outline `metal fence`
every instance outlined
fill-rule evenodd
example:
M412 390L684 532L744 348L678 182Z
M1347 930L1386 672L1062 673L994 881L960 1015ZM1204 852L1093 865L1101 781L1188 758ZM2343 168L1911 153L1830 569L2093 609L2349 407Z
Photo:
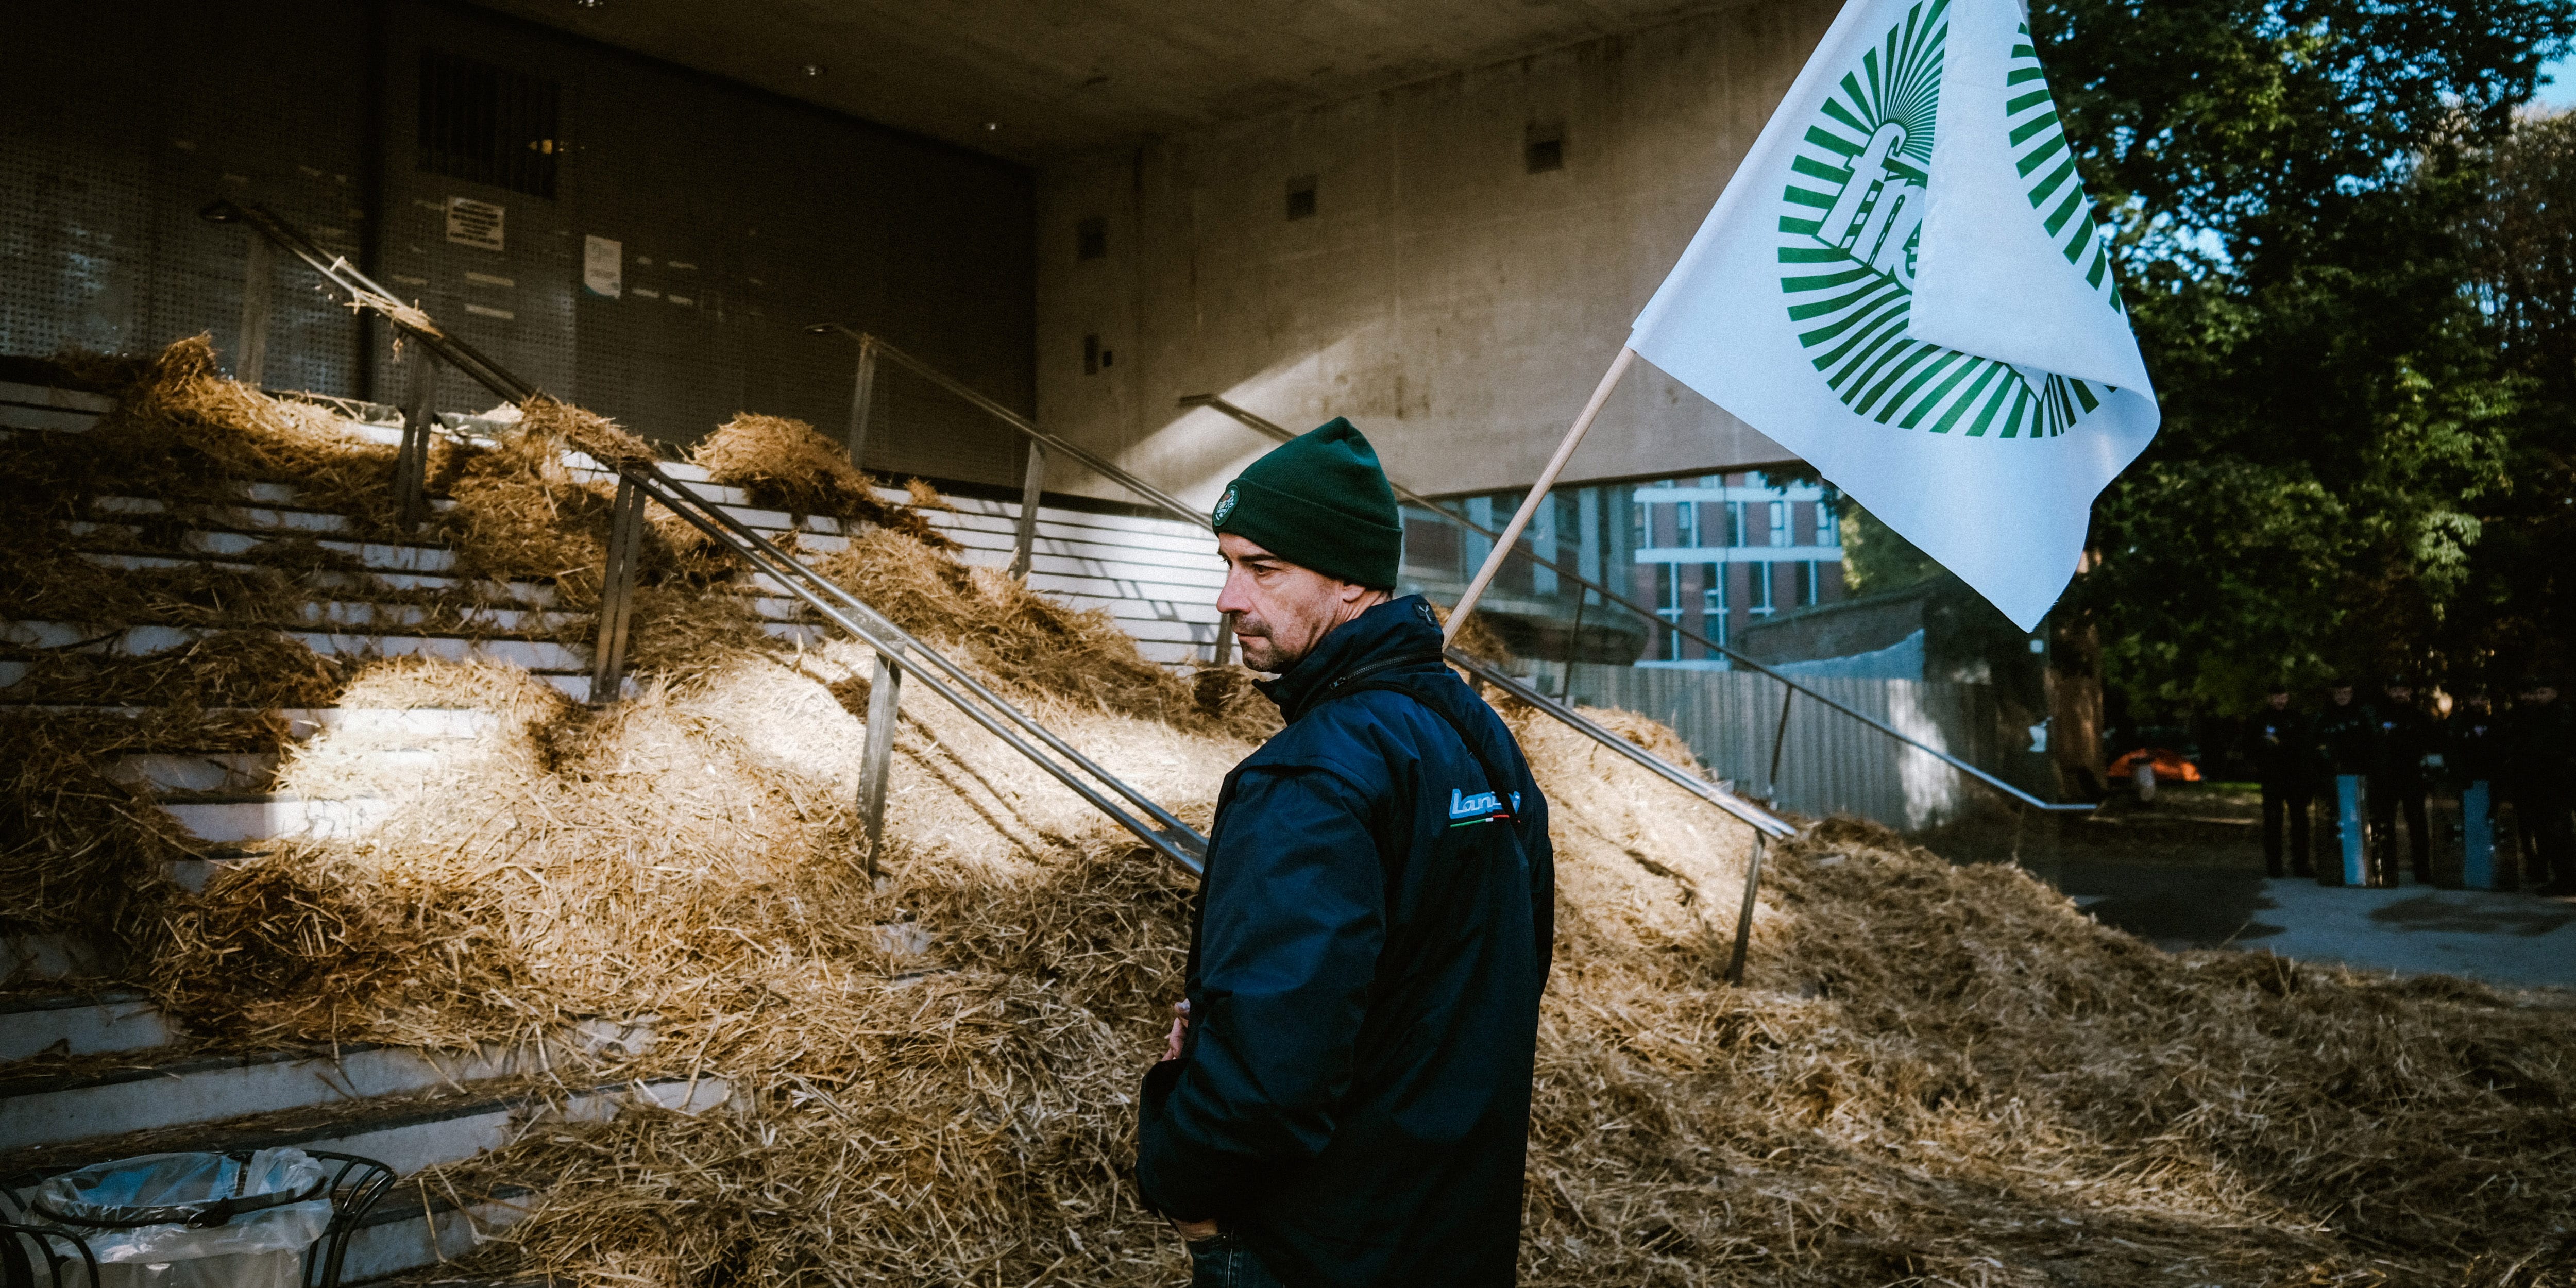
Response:
M1578 704L1628 710L1666 723L1681 735L1712 774L1746 794L1769 797L1774 807L1817 817L1844 812L1907 831L1931 826L2002 798L1935 758L1803 697L1791 703L1784 732L1781 720L1784 689L1779 681L1757 673L1576 663L1569 695ZM2027 789L2045 788L2045 756L2030 749L2026 732L2006 729L1991 685L1878 679L1799 677L1817 692ZM1530 681L1550 695L1566 690L1565 668L1540 663ZM1775 738L1779 739L1777 783L1772 772Z

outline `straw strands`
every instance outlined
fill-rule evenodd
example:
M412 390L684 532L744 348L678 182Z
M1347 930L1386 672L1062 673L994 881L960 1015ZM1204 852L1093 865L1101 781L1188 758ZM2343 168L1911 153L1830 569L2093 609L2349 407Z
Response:
M880 883L865 878L852 804L871 658L854 644L783 648L726 611L733 585L705 566L663 579L638 613L641 694L589 710L510 670L418 661L364 668L340 702L489 711L500 732L394 776L356 733L299 744L282 772L290 790L387 802L375 831L234 864L197 899L155 890L135 969L188 1026L220 1043L525 1041L598 1023L651 1035L598 1053L586 1074L726 1078L735 1102L695 1117L636 1109L607 1124L542 1121L510 1147L424 1182L465 1196L531 1184L531 1217L505 1231L488 1267L643 1288L727 1288L744 1283L1169 1285L1185 1275L1177 1244L1126 1182L1135 1088L1180 988L1190 885L926 692L906 693ZM1560 866L1559 951L1542 1021L1522 1279L1534 1285L2566 1284L2576 1265L2576 1032L2566 998L2367 977L2236 953L2169 955L2098 925L2017 869L1955 866L1879 828L1833 819L1773 852L1745 989L1719 982L1749 847L1744 830L1534 712L1505 707L1553 807ZM1099 616L1072 613L887 527L824 562L852 590L970 666L1098 760L1204 826L1220 776L1276 723L1236 669L1179 678L1145 664ZM520 491L552 506L524 549L593 522L560 479ZM1624 712L1595 715L1667 757L1687 757L1669 730ZM726 466L793 486L796 469L750 455ZM143 872L154 842L134 837L120 862Z

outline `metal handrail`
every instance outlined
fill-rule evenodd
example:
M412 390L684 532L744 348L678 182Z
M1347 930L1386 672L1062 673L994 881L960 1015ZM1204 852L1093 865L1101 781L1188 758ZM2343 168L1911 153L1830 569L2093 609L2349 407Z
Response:
M1002 715L997 717L914 664L914 677L982 727L1185 870L1202 876L1208 839L975 680L961 668L745 526L739 520L656 469L630 465L619 470L642 491L751 564L827 620L886 657L916 653ZM1004 719L1030 733L1160 822L1160 829L1138 819L1004 724ZM825 596L842 601L849 611L828 602Z
M813 332L836 332L855 340L1001 420L1048 451L1059 453L1171 512L1195 516L1194 508L1086 448L1038 428L1033 422L872 333L858 331L838 322L814 323L806 329Z
M905 666L951 705L1183 869L1203 878L1209 839L1094 763L945 658L730 514L671 478L650 460L623 459L610 463L626 486L659 501L717 543L728 548L835 625L876 651L882 675L911 650L990 705L988 712L917 666ZM340 256L327 256L284 219L258 205L241 206L226 200L201 212L214 222L242 221L293 253L351 295L353 305L374 310L497 394L522 404L541 392L436 325L423 310L403 304ZM1726 979L1740 984L1766 839L1796 834L1794 825L1654 756L1565 706L1539 698L1532 705L1753 827L1756 838L1740 904L1734 947ZM1040 430L1014 413L882 341L830 323L997 416L1036 442L1055 448L1152 501L1166 512L1213 532L1209 517L1084 450ZM1134 816L1004 725L992 710L1028 731L1163 824L1159 829ZM1450 649L1451 660L1519 697L1539 695L1479 660Z
M799 576L865 622L865 630L855 626L846 628L883 653L891 650L878 639L893 640L893 651L911 649L977 698L1117 792L1168 829L1188 835L1199 850L1204 851L1205 839L1165 808L1092 761L1046 727L991 690L954 661L926 645L843 588L798 561L742 521L657 469L637 483L649 491L658 485L688 504L663 503L688 519L691 506L730 530L740 541L727 544L748 545L762 559ZM837 617L831 608L803 595L819 611ZM794 592L795 587L769 568L762 569Z
M671 478L649 459L598 462L743 559L829 621L888 659L914 654L973 694L981 706L912 662L904 666L935 693L1153 848L1195 875L1203 874L1207 839L1170 812L1083 755L946 658L713 503ZM351 296L353 305L373 310L503 398L522 404L542 392L438 326L423 310L401 303L340 256L327 256L290 223L261 206L219 201L202 212L215 222L243 222L297 256ZM1139 819L1009 727L1017 725L1152 817L1160 828Z
M1797 828L1775 815L1682 770L1586 716L1485 661L1452 646L1444 651L1447 661L1518 700L1545 713L1773 838L1795 835Z
M1032 440L1062 452L1139 495L1169 515L1213 532L1213 523L1207 514L1095 455L1037 427L1027 419L873 335L836 323L815 323L806 329L814 333L840 333L860 342L863 348L884 354L1005 422ZM1793 835L1793 825L1656 757L1562 704L1542 699L1532 703L1541 710L1693 792L1770 836ZM1516 697L1536 693L1486 664L1450 648L1449 657L1482 678L1492 680ZM1293 436L1270 425L1283 439Z
M1845 705L1736 650L1671 621L1517 542L1515 553L1617 606L1779 682L1792 691L1936 758L1964 774L2031 807L2053 812L2090 812L2096 807L2088 804L2058 804L2045 801L1944 750L1925 743L1883 721ZM1199 394L1179 398L1181 408L1207 407L1276 440L1284 442L1296 437L1292 431L1214 394ZM1499 540L1497 532L1451 512L1432 499L1390 481L1397 497L1491 540ZM1775 742L1774 773L1776 777L1778 747Z

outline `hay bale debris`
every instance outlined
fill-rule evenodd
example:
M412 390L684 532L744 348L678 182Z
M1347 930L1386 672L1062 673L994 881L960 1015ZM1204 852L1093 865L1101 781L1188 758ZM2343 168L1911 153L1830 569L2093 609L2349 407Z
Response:
M508 1040L599 1017L653 1025L655 1042L601 1054L600 1075L724 1075L736 1105L694 1117L638 1110L605 1124L558 1123L427 1182L466 1195L537 1177L551 1184L483 1259L596 1284L1174 1283L1177 1246L1125 1182L1132 1091L1180 985L1188 884L964 721L928 702L906 704L882 883L861 876L851 798L869 658L854 644L788 649L725 621L653 646L641 696L584 710L507 671L424 662L366 667L340 699L492 711L503 730L420 780L371 784L395 804L379 831L238 863L196 897L136 880L159 852L149 826L73 854L34 801L98 748L40 743L57 768L15 797L7 861L122 881L137 973L184 1022L219 1043ZM2018 869L1953 865L1879 828L1831 819L1775 852L1745 989L1719 982L1747 847L1742 831L1530 710L1504 708L1557 808L1560 950L1543 1017L1522 1279L1533 1284L2564 1284L2576 1266L2576 1034L2568 998L2362 975L2238 953L2167 954L2098 924ZM1084 750L1204 823L1219 775L1270 727L1236 671L1177 677L1142 662L1101 617L1070 613L891 524L864 534L826 570L1038 712ZM502 471L516 491L476 519L492 560L574 578L594 511L531 455ZM744 416L708 460L772 503L828 512L854 494L799 435ZM362 789L365 759L326 736L297 747L284 776L321 792ZM717 573L669 578L646 623L722 601ZM1669 730L1625 713L1595 713L1641 743L1682 755ZM234 433L262 432L272 409L220 390ZM0 905L18 925L63 915L40 900Z

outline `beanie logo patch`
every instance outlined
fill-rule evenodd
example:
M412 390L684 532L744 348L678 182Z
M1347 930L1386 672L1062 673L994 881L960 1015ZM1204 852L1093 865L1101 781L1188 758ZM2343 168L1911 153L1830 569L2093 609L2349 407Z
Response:
M1229 484L1213 511L1212 520L1214 524L1223 524L1235 509L1238 501L1237 485Z

